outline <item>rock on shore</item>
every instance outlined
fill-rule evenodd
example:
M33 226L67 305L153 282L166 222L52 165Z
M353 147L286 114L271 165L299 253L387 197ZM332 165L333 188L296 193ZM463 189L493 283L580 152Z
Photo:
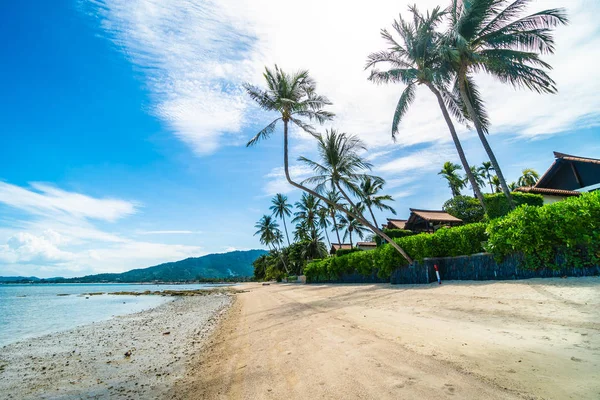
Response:
M183 375L187 358L201 349L205 337L212 331L219 317L231 303L231 297L224 293L204 296L181 297L153 309L134 314L114 318L108 321L84 326L68 331L44 336L9 345L0 349L0 399L55 399L78 398L86 399L111 398L136 399L167 398L174 382Z

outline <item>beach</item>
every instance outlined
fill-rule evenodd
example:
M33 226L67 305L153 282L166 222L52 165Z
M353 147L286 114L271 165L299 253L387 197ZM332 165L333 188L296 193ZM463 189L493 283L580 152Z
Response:
M231 302L230 296L223 293L216 293L211 295L175 297L170 301L153 309L113 318L107 321L86 325L66 331L26 340L0 348L0 399L63 399L132 398L157 399L170 398L174 382L184 374L188 358L199 350L214 327L219 317Z
M494 282L454 282L417 286L363 285L305 285L273 284L269 286L247 285L249 292L240 294L204 351L196 356L184 378L176 383L175 398L180 399L464 399L599 399L600 393L600 277Z
M0 399L102 399L106 398L183 399L466 399L598 399L600 395L600 277L492 282L447 282L443 284L395 286L386 284L358 285L243 284L235 294L217 293L211 295L179 297L154 309L16 343L0 348Z

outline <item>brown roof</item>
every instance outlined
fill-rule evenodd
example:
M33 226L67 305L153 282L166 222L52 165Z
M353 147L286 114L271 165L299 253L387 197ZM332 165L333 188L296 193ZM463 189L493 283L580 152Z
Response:
M585 163L600 164L600 159L588 158L584 157L574 156L558 152L555 151L554 154L555 158L561 158L570 161L575 161Z
M374 242L359 242L358 241L357 246L370 247L377 247L377 244Z
M578 196L582 194L576 191L557 189L544 188L530 187L520 187L514 190L516 191L526 193L538 194L542 194L562 196Z
M418 216L427 221L452 222L462 222L462 220L451 215L444 211L430 210L420 210L410 208L410 212Z
M405 229L405 227L407 220L391 219L388 218L388 225L390 225L390 224L396 228L397 229Z
M352 249L352 246L349 244L345 244L331 243L332 249L338 250L343 249Z

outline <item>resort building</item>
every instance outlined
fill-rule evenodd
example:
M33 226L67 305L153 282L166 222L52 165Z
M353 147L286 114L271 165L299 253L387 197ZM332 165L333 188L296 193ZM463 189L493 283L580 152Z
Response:
M356 244L356 248L358 248L362 250L372 250L376 248L377 247L377 243L375 242L359 242Z
M387 219L388 223L381 226L385 229L402 229L402 230L406 229L405 227L407 220L395 219Z
M442 227L448 226L448 227L461 225L463 221L443 211L431 210L424 210L414 209L410 208L411 213L408 220L406 221L404 229L410 230L416 233L432 233Z
M346 250L352 249L352 246L349 244L343 244L335 243L331 243L331 245L330 254L333 255L337 252L337 250L345 249Z
M517 188L516 191L527 193L539 194L543 196L545 204L551 203L562 200L567 197L578 196L583 192L589 192L600 189L600 159L595 159L569 155L564 153L554 152L555 160L551 166L540 178L534 186Z

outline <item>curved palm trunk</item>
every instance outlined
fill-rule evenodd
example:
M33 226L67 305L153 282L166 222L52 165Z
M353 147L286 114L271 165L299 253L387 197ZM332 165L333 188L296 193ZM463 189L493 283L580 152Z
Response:
M468 96L463 72L459 76L459 88L461 97L474 124L479 138L500 181L501 188L509 202L510 207L513 209L516 208L514 202L494 153L490 146L484 133L478 116Z
M375 226L378 227L379 227L379 226L377 222L371 207L371 205L367 204L367 207L373 219L374 223Z
M414 262L403 249L387 235L379 229L363 218L358 217L357 215L350 211L345 209L337 204L330 202L328 199L314 191L291 180L289 173L288 150L288 121L284 120L284 169L287 181L293 186L310 194L330 205L339 211L344 213L354 218L366 226L389 243L393 247L407 260L410 265Z
M285 219L285 214L282 214L282 219L285 231L287 241L289 246L291 245L290 242L287 227Z
M475 196L479 201L483 208L485 213L487 213L487 211L483 196L472 172L467 160L458 136L442 97L438 90L430 83L426 83L427 87L433 92L437 99L444 118L447 124L459 157L469 181L472 185Z

